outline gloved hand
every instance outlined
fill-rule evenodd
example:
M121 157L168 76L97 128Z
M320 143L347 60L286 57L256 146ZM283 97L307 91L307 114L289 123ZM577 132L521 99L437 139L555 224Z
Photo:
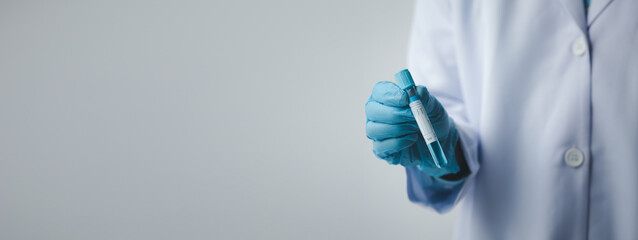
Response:
M409 104L408 93L392 82L379 82L375 86L365 108L367 117L366 128L367 137L373 141L373 151L375 155L391 164L400 164L407 167L417 165L425 160L425 167L419 170L433 177L438 177L448 174L460 172L455 156L455 149L458 139L458 134L453 120L449 118L445 110L435 97L431 96L425 87L421 86L416 87L418 95L419 95L448 161L447 167L441 168L436 167L423 137L412 114Z

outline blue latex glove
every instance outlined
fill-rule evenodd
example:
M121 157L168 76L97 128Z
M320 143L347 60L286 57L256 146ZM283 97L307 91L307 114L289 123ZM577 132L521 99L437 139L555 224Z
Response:
M409 107L409 98L407 93L394 83L390 82L379 82L375 86L365 108L367 117L366 129L367 137L373 140L373 151L375 155L391 164L400 164L407 167L418 165L425 160L425 167L421 171L433 177L439 177L447 174L460 172L455 156L455 148L459 137L453 120L449 118L445 110L435 97L431 96L425 87L421 86L416 87L419 95L448 161L447 167L441 168L436 167L426 144Z

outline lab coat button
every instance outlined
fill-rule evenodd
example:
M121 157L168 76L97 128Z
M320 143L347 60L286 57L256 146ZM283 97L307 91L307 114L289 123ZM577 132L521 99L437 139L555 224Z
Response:
M583 164L584 160L584 155L581 151L576 148L571 148L565 153L564 160L566 164L572 167L576 168Z
M572 53L576 56L582 56L587 50L587 44L583 38L579 38L573 42L572 47Z

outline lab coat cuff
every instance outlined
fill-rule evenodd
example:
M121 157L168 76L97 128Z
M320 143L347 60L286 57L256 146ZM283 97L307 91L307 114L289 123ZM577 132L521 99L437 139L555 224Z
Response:
M472 186L475 174L478 170L477 153L477 139L475 134L464 123L457 123L457 128L467 163L471 172L469 176L463 179L450 181L432 177L421 172L414 166L406 167L408 194L410 201L429 207L440 213L444 213L448 211L459 202Z
M408 193L409 201L429 207L440 213L448 212L454 204L457 195L462 186L465 179L457 181L448 181L436 178L423 173L414 166L406 167Z
M462 121L455 121L460 141L463 151L466 162L470 170L470 174L465 180L453 204L456 205L463 198L465 194L471 190L476 175L479 170L480 166L478 159L478 146L479 140L477 132L471 127L469 123Z

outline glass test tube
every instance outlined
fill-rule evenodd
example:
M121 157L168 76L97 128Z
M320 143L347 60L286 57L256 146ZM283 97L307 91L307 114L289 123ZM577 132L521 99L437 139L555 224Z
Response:
M444 168L447 164L447 160L443 152L440 144L425 110L419 95L417 94L415 85L410 72L406 69L405 69L394 75L400 87L407 92L410 99L409 105L428 148L435 164L439 168ZM422 160L420 165L418 166L421 170L426 166L425 161Z

